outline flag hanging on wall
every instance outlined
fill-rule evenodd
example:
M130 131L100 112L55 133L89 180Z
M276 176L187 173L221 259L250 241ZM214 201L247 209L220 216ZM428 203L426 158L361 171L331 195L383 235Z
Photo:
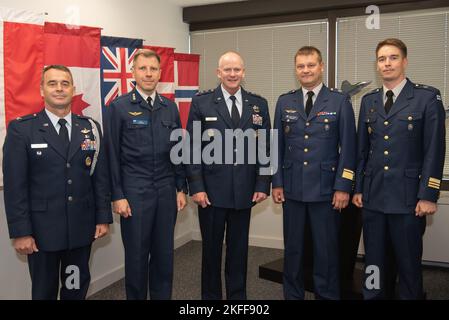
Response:
M175 101L178 106L183 128L186 128L192 97L199 91L199 68L200 56L195 54L185 54L175 53L175 61L174 65L175 73Z
M156 52L160 56L161 60L161 69L162 71L160 80L157 86L157 92L169 99L174 100L175 87L174 78L174 48L170 48L153 46L144 46L144 48L152 50Z
M72 113L89 116L96 120L102 125L101 99L100 92L100 43L101 29L92 27L76 26L54 23L45 23L44 27L45 39L45 50L44 59L45 65L56 64L61 64L69 67L73 75L76 90L75 95L72 101Z
M101 36L101 85L102 103L103 107L108 106L116 98L121 95L128 93L134 89L134 83L131 71L134 56L138 49L142 47L143 43L142 39L136 39L117 37Z
M9 9L0 7L0 145L3 145L6 133L6 129L9 122L17 117L36 112L42 109L43 105L42 99L40 95L40 82L41 72L44 66L43 51L43 34L44 15L22 10ZM0 185L3 185L3 177L0 171ZM2 162L2 154L0 151L0 162Z

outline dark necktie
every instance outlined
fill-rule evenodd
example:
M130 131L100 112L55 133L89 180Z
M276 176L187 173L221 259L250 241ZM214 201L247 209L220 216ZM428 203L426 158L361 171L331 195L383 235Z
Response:
M230 98L232 101L231 117L235 128L237 128L239 124L240 120L240 115L238 109L236 105L236 97L234 96L230 96Z
M385 103L385 110L386 114L388 114L393 104L393 98L394 94L391 89L386 92L387 99Z
M151 110L153 109L152 100L151 96L150 95L147 99L147 101Z
M60 124L59 135L59 136L64 147L65 152L68 153L68 151L70 143L68 131L67 126L66 127L67 122L65 119L61 118L58 122Z
M314 92L312 91L308 91L307 94L308 98L305 107L305 112L308 117L309 115L311 110L313 106L313 102L312 98L314 94Z

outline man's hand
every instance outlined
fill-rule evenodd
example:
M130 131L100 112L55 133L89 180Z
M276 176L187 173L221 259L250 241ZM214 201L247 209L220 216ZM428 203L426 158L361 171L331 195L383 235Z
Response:
M94 238L97 239L98 239L108 234L109 230L109 225L107 224L97 224L96 226L96 230Z
M129 218L127 217L132 216L131 211L131 209L127 200L125 199L121 199L113 202L113 212L117 214L118 214L124 218Z
M433 215L437 210L437 205L436 203L425 200L419 200L415 209L415 215L421 217L427 215Z
M192 196L192 198L195 203L203 208L205 208L209 205L211 205L206 192L198 192Z
M274 202L278 204L280 204L285 201L283 189L282 187L272 188L272 197Z
M177 208L178 212L184 209L187 203L187 201L185 193L181 191L182 192L177 192Z
M267 194L266 194L262 192L255 192L253 196L252 202L259 203L265 200L266 198L267 200Z
M29 255L39 251L36 245L34 238L31 236L23 236L25 237L21 237L13 239L13 245L17 253L24 255Z
M349 193L340 191L335 191L333 198L332 205L333 205L335 210L339 210L340 211L348 206L350 196Z
M354 195L352 199L352 203L359 208L362 208L363 207L362 194L363 193L358 193L354 194Z

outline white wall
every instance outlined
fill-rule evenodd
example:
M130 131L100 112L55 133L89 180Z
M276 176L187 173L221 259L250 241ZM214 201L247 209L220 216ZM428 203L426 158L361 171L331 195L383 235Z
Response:
M188 53L189 43L188 25L182 22L182 8L168 1L146 0L76 0L66 1L44 0L37 1L21 0L0 0L0 6L21 9L27 9L38 13L43 12L49 13L46 18L47 21L96 27L103 27L102 35L145 39L145 44L177 48L177 52Z
M177 48L176 52L188 53L189 47L189 38L188 25L182 22L182 9L168 1L144 0L123 1L119 0L82 0L62 1L42 0L38 1L20 0L0 0L0 6L19 9L26 9L36 12L47 12L46 21L83 25L103 28L102 35L116 36L145 39L145 44ZM5 214L3 198L3 192L0 192L0 299L29 299L31 295L29 274L26 259L16 254L9 239ZM111 284L124 276L124 258L118 218L114 217L115 221L111 229L111 235L96 242L93 247L91 258L91 266L92 282L89 292L91 294ZM179 246L191 240L193 208L191 207L178 216L175 234L175 245Z

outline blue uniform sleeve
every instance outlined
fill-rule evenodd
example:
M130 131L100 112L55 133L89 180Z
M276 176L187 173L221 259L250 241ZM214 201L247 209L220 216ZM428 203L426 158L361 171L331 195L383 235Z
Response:
M27 140L23 133L18 129L19 123L13 120L9 125L3 148L3 166L4 194L5 208L9 231L10 238L15 238L32 235L33 231L29 209L28 186L28 165Z
M197 99L196 101L195 96L192 101L187 124L187 131L190 137L186 141L189 145L190 155L188 163L186 166L186 173L190 196L200 192L205 192L205 188L203 178L202 166L201 161L197 164L194 163L194 158L198 158L201 159L202 148L201 144L202 144L201 140L195 142L193 133L194 123L197 122L201 123L202 116L199 109Z
M258 152L257 157L257 175L256 179L255 192L261 192L270 195L270 189L271 175L270 162L266 163L260 163L260 152ZM265 152L265 155L270 159L270 142L271 122L268 107L267 101L265 99L261 99L261 110L265 110L263 118L262 129L265 133L265 136L258 136L258 147L260 148L261 152ZM266 138L263 141L262 138Z
M112 102L108 109L105 124L105 133L106 147L109 158L111 191L111 195L112 201L120 200L125 198L122 187L120 167L120 148L121 142L120 140L122 128L122 124L119 107L113 102Z
M95 121L100 136L99 138L101 142L100 145L100 149L98 154L97 163L92 177L95 196L96 214L96 224L109 224L113 222L111 211L111 207L110 203L111 199L110 191L109 168L106 153L106 149L103 145L105 140L102 134L100 125Z
M284 150L284 135L282 125L281 116L281 108L280 99L278 99L275 112L274 125L274 142L277 146L273 152L276 152L277 148L277 161L274 162L272 185L273 188L283 187L283 175L282 171Z
M437 91L426 107L424 119L423 152L423 165L421 178L418 195L418 199L430 201L436 203L439 196L439 192L443 171L446 144L445 137L445 111L440 97L440 93Z
M349 96L346 95L342 102L340 110L339 131L340 142L339 140L340 153L337 172L334 185L334 190L351 193L355 174L356 141L356 133L354 112L352 106Z
M362 99L361 105L358 122L357 135L357 154L356 158L357 164L356 174L355 193L362 193L363 189L363 183L365 167L367 161L368 155L370 148L370 142L368 133L368 129L366 123L364 119L366 113L365 108L365 104L366 100Z

